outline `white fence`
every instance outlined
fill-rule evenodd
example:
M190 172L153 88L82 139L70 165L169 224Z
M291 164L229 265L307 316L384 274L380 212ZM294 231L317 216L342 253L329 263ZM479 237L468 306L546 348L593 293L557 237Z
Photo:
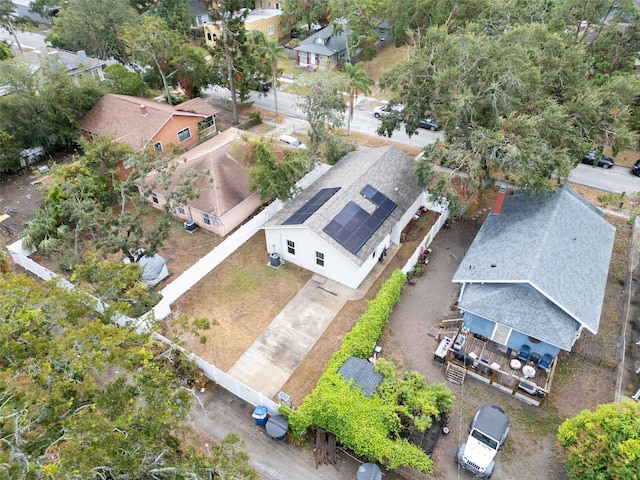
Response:
M418 246L413 254L406 263L402 270L406 274L413 269L418 261L421 254L431 243L444 224L449 216L449 212L446 206L439 204L427 201L428 194L425 194L425 200L424 205L427 209L441 213L438 219L424 238L422 242Z
M122 315L111 320L119 326L129 325L139 331L148 331L148 318L153 315L156 319L166 318L170 313L172 304L250 238L276 213L284 207L280 200L276 200L245 224L187 270L180 275L160 292L163 298L151 311L136 320ZM271 414L277 413L279 405L263 395L231 377L221 370L157 333L153 333L154 338L181 351L198 366L209 379L255 407L259 405L267 407ZM70 289L74 288L73 284L29 258L34 251L24 250L22 238L7 247L14 262L26 270L47 281L58 276L60 285ZM302 191L323 175L331 166L318 163L315 168L299 181L295 186ZM96 302L95 310L102 313L105 307L99 299L92 297Z

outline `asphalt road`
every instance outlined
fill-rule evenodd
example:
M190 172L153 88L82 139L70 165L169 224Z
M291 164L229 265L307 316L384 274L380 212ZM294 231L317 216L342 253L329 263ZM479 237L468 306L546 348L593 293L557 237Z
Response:
M572 183L592 187L601 190L620 194L624 193L628 196L637 197L640 192L640 177L631 174L629 167L617 165L610 169L595 167L583 164L579 164L572 172L568 180Z

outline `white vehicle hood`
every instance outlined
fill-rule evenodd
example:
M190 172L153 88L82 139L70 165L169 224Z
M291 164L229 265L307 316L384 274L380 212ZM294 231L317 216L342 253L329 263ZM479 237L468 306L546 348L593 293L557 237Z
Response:
M470 436L467 440L464 452L463 453L463 460L471 462L482 469L486 469L490 464L496 454L496 450L495 450L480 442L476 439Z

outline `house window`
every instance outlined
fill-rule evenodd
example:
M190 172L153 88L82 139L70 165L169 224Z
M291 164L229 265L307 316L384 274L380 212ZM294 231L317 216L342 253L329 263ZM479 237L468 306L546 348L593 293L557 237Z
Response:
M280 3L276 2L275 5L275 9L280 10L281 6L280 7Z
M202 212L203 223L207 225L212 225L212 220L210 216L206 213Z
M179 131L178 134L178 138L180 142L184 142L185 141L191 137L191 135L189 127Z
M272 8L272 3L271 2L267 2L269 3L267 4L269 9Z
M162 151L162 146L161 142L156 142L154 145L154 151L157 153L161 153Z
M325 255L321 252L316 251L315 254L316 260L315 260L317 265L321 267L324 267L325 263L324 256Z
M151 194L153 203L158 204L159 204L159 202L157 194L155 192Z
M211 32L207 32L207 40L210 42L214 41L213 40Z
M208 116L208 117L198 123L198 127L200 131L203 131L214 126L214 117L212 116Z
M295 243L292 241L291 240L287 240L287 250L288 254L293 255L295 255Z
M270 35L270 36L274 34L274 27L275 26L272 25L268 26L268 35Z
M308 63L308 53L299 51L298 53L299 61L300 64L304 64Z

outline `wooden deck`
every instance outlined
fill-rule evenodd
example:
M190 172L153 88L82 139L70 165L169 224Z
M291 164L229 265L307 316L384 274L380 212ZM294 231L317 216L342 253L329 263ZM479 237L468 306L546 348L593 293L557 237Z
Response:
M541 405L550 389L555 367L555 361L549 371L534 367L530 361L525 364L533 367L535 371L535 377L525 379L522 372L522 367L518 369L511 368L510 362L516 356L516 352L510 351L504 346L466 332L464 345L457 351L455 341L456 335L448 331L446 336L453 339L446 355L446 361L457 365L466 369L466 375L487 383L530 404Z

